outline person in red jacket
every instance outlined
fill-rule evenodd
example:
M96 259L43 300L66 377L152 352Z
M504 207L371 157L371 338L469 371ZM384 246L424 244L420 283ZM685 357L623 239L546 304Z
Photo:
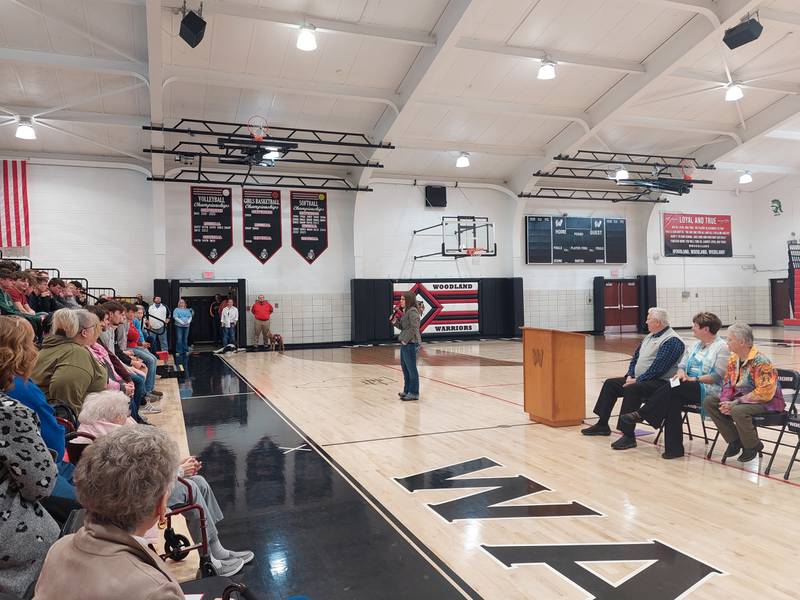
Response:
M254 345L256 348L259 344L259 339L263 337L262 349L265 349L270 339L270 318L273 311L273 306L265 300L264 294L257 296L257 301L252 305L251 310L253 314L255 323L255 332Z

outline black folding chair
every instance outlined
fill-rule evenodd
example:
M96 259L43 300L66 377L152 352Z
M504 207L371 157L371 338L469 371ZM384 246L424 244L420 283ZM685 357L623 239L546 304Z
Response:
M797 436L797 442L795 446L783 479L788 480L793 466L797 459L797 455L800 450L800 415L796 414L789 415L787 424L787 428Z
M753 426L779 431L778 439L774 442L769 442L774 444L772 452L761 451L759 455L767 454L771 457L764 472L768 476L779 449L782 445L792 447L787 444L782 444L782 439L791 415L797 415L796 403L800 392L800 372L789 369L777 369L778 381L781 386L784 399L784 406L789 401L789 407L780 412L765 412L752 416ZM711 457L720 434L718 430L706 458ZM723 457L721 463L725 463L727 458ZM791 396L791 400L787 398L787 394ZM795 446L795 455L798 450Z
M703 431L703 436L704 442L707 446L710 440L703 417L702 419L701 406L698 404L685 404L682 408L682 424L686 425L686 433L691 441L694 437L691 427L689 417L689 413L701 415L701 424ZM663 422L661 426L658 430L655 442L657 444L663 432L664 425Z

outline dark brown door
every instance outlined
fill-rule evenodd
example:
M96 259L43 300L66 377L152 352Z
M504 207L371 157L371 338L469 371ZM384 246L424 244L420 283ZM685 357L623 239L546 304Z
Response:
M617 333L621 332L621 302L620 281L606 280L604 286L604 307L605 329L606 333Z
M782 325L783 320L790 317L789 302L789 297L790 291L789 286L789 282L787 278L782 278L778 279L770 279L771 308L772 310L772 325Z
M620 322L621 330L627 332L636 332L637 326L639 307L638 296L638 284L636 280L627 280L621 282L621 313Z

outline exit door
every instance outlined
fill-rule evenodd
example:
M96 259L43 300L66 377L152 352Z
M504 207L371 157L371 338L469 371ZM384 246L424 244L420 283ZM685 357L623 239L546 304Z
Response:
M772 315L772 325L783 325L783 320L790 318L790 286L788 278L780 278L778 279L770 279L770 288Z
M633 332L637 331L637 325L639 308L638 297L638 285L636 280L605 280L604 284L603 305L605 329L605 333L612 333Z

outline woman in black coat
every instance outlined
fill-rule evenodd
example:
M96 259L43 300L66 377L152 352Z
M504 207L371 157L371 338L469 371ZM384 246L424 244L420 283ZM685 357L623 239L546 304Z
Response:
M419 399L419 379L416 361L418 350L421 344L420 323L420 314L414 292L409 291L402 294L400 301L400 306L403 311L402 317L396 318L393 314L392 321L394 327L400 330L399 339L401 343L401 365L404 377L404 390L399 395L402 401L413 401Z

